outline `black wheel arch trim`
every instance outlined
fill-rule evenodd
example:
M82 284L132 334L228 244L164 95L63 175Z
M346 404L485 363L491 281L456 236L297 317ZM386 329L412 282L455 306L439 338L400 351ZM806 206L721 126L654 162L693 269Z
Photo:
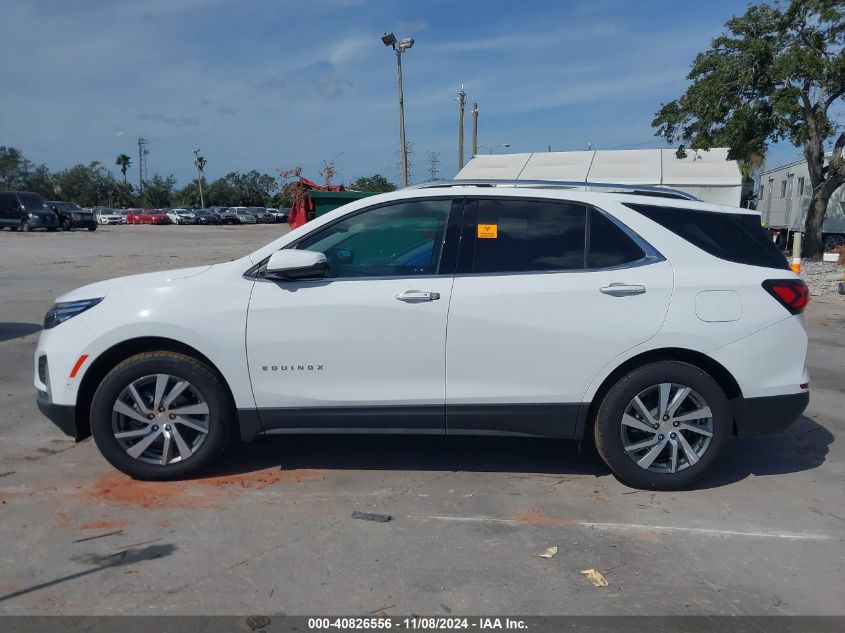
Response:
M117 343L100 354L92 361L82 376L76 399L75 418L78 434L77 441L91 436L90 423L90 409L95 391L108 372L123 360L139 353L155 351L177 352L196 358L217 374L226 389L230 400L234 403L234 398L225 376L209 358L196 349L182 342L164 337L137 337Z

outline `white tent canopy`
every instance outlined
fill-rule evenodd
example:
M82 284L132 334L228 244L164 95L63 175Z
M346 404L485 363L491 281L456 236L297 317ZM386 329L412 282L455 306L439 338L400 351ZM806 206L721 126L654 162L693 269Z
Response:
M678 159L674 149L618 150L601 150L490 155L478 155L472 158L456 176L457 179L551 180L664 186L682 190L709 202L739 206L742 186L742 177L737 162L727 160L727 148L714 148L709 151L689 150L685 158Z

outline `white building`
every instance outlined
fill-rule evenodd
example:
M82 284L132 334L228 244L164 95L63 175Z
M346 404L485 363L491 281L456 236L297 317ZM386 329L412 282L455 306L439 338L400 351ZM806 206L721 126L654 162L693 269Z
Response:
M790 231L803 231L812 193L807 162L802 160L762 171L760 179L759 201L757 207L761 214L764 225L771 229L780 229ZM835 191L828 204L823 229L826 248L831 248L845 243L845 185Z
M737 162L727 160L727 148L715 148L708 151L688 150L686 158L678 159L674 149L616 150L603 150L485 155L475 155L457 175L456 179L555 180L585 182L663 186L685 191L707 202L735 206L739 206L742 188L742 176Z

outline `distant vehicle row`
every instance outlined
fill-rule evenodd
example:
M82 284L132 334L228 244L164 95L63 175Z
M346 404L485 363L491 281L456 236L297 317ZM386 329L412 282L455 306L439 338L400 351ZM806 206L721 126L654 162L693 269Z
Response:
M98 225L141 224L197 224L202 225L280 223L288 221L289 209L281 209L257 207L227 207L217 206L206 209L193 210L188 208L162 209L128 209L118 210L108 207L99 206L83 208L75 203L63 201L45 201L39 194L32 192L0 192L0 229L8 227L13 231L21 230L25 232L41 228L54 232L60 228L66 231L79 228L95 231Z

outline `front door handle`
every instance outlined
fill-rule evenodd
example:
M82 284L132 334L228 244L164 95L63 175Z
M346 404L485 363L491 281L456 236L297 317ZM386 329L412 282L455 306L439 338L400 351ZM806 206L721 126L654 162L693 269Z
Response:
M646 288L642 285L628 284L616 282L618 283L612 283L608 286L600 288L600 292L609 295L619 297L636 295L646 293Z
M409 303L413 303L428 302L440 299L440 293L414 290L408 290L394 296L397 300Z

